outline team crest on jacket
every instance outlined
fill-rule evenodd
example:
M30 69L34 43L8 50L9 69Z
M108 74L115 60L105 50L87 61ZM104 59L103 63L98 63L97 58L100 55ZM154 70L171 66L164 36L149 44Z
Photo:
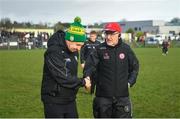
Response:
M108 53L104 53L104 54L103 58L106 59L110 59L110 57Z
M124 59L125 58L125 54L124 53L120 53L119 56L120 59Z

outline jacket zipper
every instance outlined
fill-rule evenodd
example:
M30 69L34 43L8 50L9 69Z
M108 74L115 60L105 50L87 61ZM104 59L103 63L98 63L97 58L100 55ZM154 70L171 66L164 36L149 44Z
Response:
M113 82L114 84L113 97L116 97L116 92L117 86L116 88L117 78L117 57L116 59L117 52L117 48L114 48L114 53L115 57L114 55L115 61L115 78Z

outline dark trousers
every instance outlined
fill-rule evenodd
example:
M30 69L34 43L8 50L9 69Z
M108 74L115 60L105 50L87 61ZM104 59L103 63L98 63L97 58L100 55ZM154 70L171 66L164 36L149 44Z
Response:
M44 103L44 110L45 118L78 118L77 108L76 105L76 101L72 101L74 102L71 102L67 104L62 104L48 103Z
M162 49L162 53L166 54L168 52L168 48L167 47L163 47Z
M111 98L99 97L95 97L93 103L93 113L95 118L132 118L131 109L131 103L129 97Z

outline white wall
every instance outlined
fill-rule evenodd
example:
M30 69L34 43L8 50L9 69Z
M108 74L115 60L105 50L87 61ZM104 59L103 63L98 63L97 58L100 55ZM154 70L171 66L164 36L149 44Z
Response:
M159 27L159 33L162 33L169 34L170 31L175 31L176 34L180 33L180 26L163 26Z

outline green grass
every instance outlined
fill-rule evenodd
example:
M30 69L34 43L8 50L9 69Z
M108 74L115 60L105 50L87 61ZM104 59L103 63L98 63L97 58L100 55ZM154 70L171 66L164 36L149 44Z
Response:
M180 75L179 71L180 67L180 49L176 48L170 48L168 56L161 56L161 49L157 48L138 48L134 50L140 62L140 70L136 85L130 89L131 99L133 103L133 117L162 117L160 118L169 117L173 117L175 118L180 117ZM23 117L44 117L43 112L43 107L40 98L40 91L42 76L43 60L43 56L44 50L11 50L9 51L0 51L0 117L9 117L7 118L16 117L18 118ZM79 117L92 117L92 104L93 96L89 95L82 87L79 91L77 98L77 104L79 113ZM79 67L80 71L77 75L82 76L82 71Z

